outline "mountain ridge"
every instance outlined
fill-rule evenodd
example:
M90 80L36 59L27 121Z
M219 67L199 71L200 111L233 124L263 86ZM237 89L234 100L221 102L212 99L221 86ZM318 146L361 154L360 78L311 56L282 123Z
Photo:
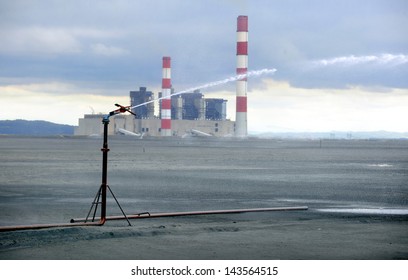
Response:
M0 135L29 135L38 136L61 135L74 135L74 126L54 123L52 122L40 120L28 120L19 119L15 120L0 120Z

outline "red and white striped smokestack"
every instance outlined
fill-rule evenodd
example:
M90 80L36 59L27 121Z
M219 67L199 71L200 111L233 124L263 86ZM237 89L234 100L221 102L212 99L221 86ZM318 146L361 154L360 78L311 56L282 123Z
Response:
M235 133L236 137L247 137L247 77L237 80L236 89L236 110ZM247 74L248 64L248 16L238 16L237 21L237 65L236 74L238 75Z
M171 127L171 71L171 57L163 57L162 91L161 110L161 136L172 136Z

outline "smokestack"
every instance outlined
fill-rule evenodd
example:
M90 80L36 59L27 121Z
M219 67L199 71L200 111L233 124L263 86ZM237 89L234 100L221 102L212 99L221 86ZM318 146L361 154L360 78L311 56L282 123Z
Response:
M163 99L161 101L161 136L172 136L171 127L171 71L171 57L163 57L162 86L162 95Z
M236 137L247 137L247 77L237 80L236 89L236 111L235 134ZM239 75L247 74L248 62L248 16L238 16L237 21L237 65L236 74Z

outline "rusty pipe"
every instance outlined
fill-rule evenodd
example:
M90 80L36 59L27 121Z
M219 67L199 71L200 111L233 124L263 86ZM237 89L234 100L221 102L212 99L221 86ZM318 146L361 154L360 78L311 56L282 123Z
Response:
M106 219L100 219L99 221L95 222L83 222L75 224L71 223L50 224L41 224L27 225L7 226L1 226L0 228L0 232L16 231L21 230L32 230L50 228L75 227L73 226L101 226L105 223Z
M153 213L145 212L136 214L128 215L127 216L128 219L137 219L152 218L169 217L184 216L203 215L226 214L257 212L282 211L291 211L308 210L308 206L298 206L296 207L285 207L263 208L241 209L217 210L192 211L180 212L165 212ZM86 222L86 219L82 218L76 219L71 219L70 223L52 224L40 224L30 225L10 226L6 226L0 227L0 232L14 231L23 230L29 230L51 228L65 227L84 226L102 226L108 220L122 220L127 218L124 216L106 216L95 222Z
M294 207L285 207L263 208L241 209L217 210L194 211L180 212L170 212L152 213L146 212L135 214L127 215L128 219L141 219L152 218L169 217L184 216L203 215L226 214L244 213L251 212L258 212L281 211L291 211L308 210L308 206L298 206ZM123 216L107 216L105 220L118 220L127 219ZM71 223L83 222L86 219L82 218L76 219L71 219Z

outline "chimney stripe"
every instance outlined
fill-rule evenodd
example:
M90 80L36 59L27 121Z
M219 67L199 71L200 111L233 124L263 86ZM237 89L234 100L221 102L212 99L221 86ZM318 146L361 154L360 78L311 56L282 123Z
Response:
M161 111L161 136L171 136L172 132L171 131L171 78L171 57L163 57L162 62L163 69L162 72L162 90Z
M236 137L247 137L247 77L236 80L236 112L235 129L235 133ZM239 16L237 19L237 61L236 71L237 75L246 74L248 67L248 16Z

